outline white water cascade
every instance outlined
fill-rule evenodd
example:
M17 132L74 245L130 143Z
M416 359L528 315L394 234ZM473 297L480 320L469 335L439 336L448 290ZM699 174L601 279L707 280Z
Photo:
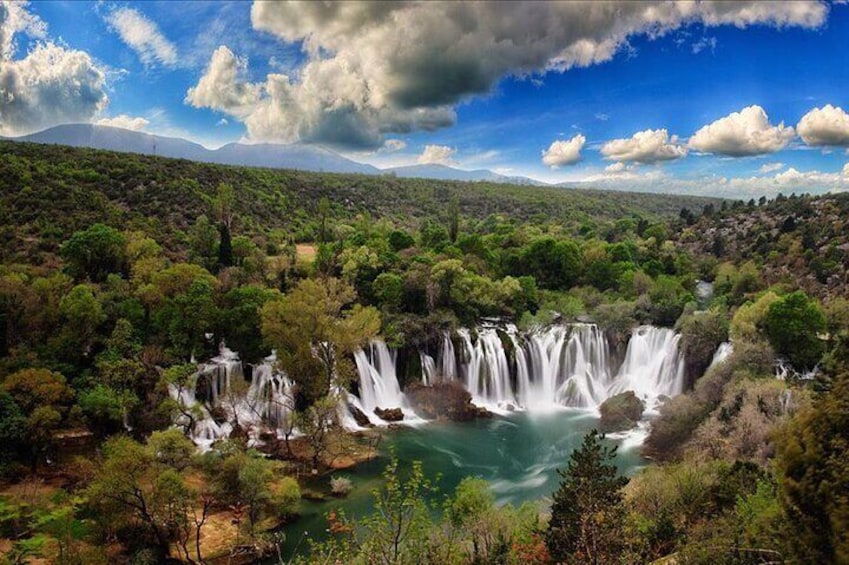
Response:
M273 430L280 436L293 433L292 415L294 411L294 401L291 381L283 374L274 369L275 357L271 356L253 368L253 377L250 383L245 381L242 362L236 353L222 346L219 355L201 366L185 386L169 385L169 394L177 403L183 415L179 416L175 423L189 428L188 434L196 444L206 448L216 440L229 437L237 425L246 431L251 442L257 442L262 431Z
M510 324L498 327L489 324L475 330L461 329L453 337L446 332L433 355L419 350L423 383L427 385L442 380L457 380L466 387L476 404L499 410L543 411L566 407L596 410L608 397L631 390L645 402L649 413L656 411L663 399L684 392L684 361L678 347L679 335L670 329L642 326L633 330L624 352L611 345L603 331L593 324L556 325L523 333ZM245 381L242 363L237 354L222 346L219 356L200 366L192 380L183 387L171 385L170 392L183 411L176 423L191 428L190 435L197 444L207 446L217 439L228 437L237 426L246 432L251 442L259 442L264 434L274 433L279 437L298 435L293 428L294 400L293 385L289 378L275 369L273 356L253 368L251 382ZM358 396L340 390L339 414L342 425L348 428L359 428L348 407L358 408L374 425L386 424L375 413L375 409L401 409L404 414L403 424L424 422L414 412L402 391L397 374L397 354L382 341L377 340L353 355L359 377ZM723 344L716 352L713 363L722 362L731 352L731 344Z
M375 340L366 349L355 352L354 357L359 376L359 396L349 400L352 404L363 412L372 423L380 425L385 422L375 415L375 409L389 409L400 408L404 414L404 420L419 420L402 393L397 377L395 355L383 341Z
M558 325L524 334L509 326L501 330L509 341L508 352L498 330L489 326L479 329L476 336L464 329L458 331L460 350L456 355L453 347L443 346L436 365L440 370L428 369L427 378L459 378L471 393L476 403L496 408L509 409L543 410L561 406L594 409L611 396L631 389L645 402L650 410L656 407L660 399L682 393L684 380L684 363L678 349L679 335L669 329L644 326L634 329L622 361L618 359L602 331L593 324ZM444 367L456 367L453 373L445 371Z

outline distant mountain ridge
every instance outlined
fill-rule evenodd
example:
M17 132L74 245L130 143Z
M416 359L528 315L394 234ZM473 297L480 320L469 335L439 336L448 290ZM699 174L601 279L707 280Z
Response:
M399 177L410 178L423 178L441 180L480 181L503 183L537 185L546 185L544 183L523 177L513 177L502 175L486 169L468 170L458 169L440 164L420 164L414 165L384 169L380 172L387 174L394 174Z
M7 140L37 143L64 145L184 159L195 161L231 165L302 170L317 172L354 173L374 175L391 174L406 178L423 178L439 180L481 181L527 185L542 185L546 184L528 178L504 176L486 169L464 170L438 164L425 164L383 169L351 160L325 147L305 144L249 144L231 143L214 150L207 149L201 145L184 139L154 135L148 133L92 124L69 124L56 126L40 132Z

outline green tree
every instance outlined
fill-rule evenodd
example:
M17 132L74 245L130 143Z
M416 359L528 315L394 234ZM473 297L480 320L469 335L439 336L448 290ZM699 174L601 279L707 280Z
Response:
M257 329L260 325L260 310L265 303L278 296L278 292L256 285L245 285L234 288L226 293L223 298L223 303L218 310L218 330L215 334L224 339L228 347L238 352L241 359L248 363L256 363L271 353L265 346Z
M20 452L25 450L28 425L26 416L10 394L4 390L0 390L0 475L5 475Z
M763 323L765 333L776 352L787 357L791 364L798 369L810 369L819 362L825 350L825 343L818 335L826 331L826 321L821 307L815 299L810 298L802 291L796 291L773 303L769 307Z
M77 279L87 278L93 282L103 282L109 273L121 272L125 262L125 256L126 238L120 231L103 224L94 224L88 229L76 232L61 247L62 258L67 262L69 273Z
M551 517L546 535L546 544L554 561L559 563L596 564L618 563L622 545L620 534L624 516L623 496L621 490L627 483L629 479L618 476L617 469L611 462L615 457L617 447L606 447L603 442L604 436L594 430L585 436L582 446L571 455L566 471L557 470L563 480L553 497Z
M176 543L186 561L193 562L188 545L190 538L200 539L201 531L211 508L212 499L209 494L193 490L177 467L185 467L186 438L182 444L171 431L153 436L148 444L144 445L124 436L116 436L103 443L103 460L97 467L94 477L85 492L88 503L96 518L107 531L123 531L128 526L139 528L152 539L158 562L165 562L170 554L172 542ZM200 543L195 548L198 561L202 562Z
M331 384L345 385L356 374L349 355L375 337L380 329L380 314L373 308L356 305L351 308L346 307L355 299L354 289L344 282L332 278L321 280L304 279L287 295L265 304L261 311L261 330L266 343L277 351L279 366L294 379L309 405L329 392Z
M231 184L224 183L218 184L216 195L212 200L212 204L215 216L219 224L219 231L220 237L218 249L218 267L228 267L233 265L233 251L231 238L234 215L235 192Z
M89 352L96 336L98 327L105 320L106 316L100 302L95 295L91 286L86 284L81 284L76 286L66 295L62 299L60 303L60 310L66 322L65 329L69 335L79 346L83 353Z
M810 406L801 410L777 437L776 469L782 506L794 526L794 547L799 562L849 564L849 468L846 463L849 459L849 371L844 364L829 376L830 390L824 393Z
M188 233L189 255L192 260L210 271L215 269L218 258L218 249L219 245L218 240L219 235L215 227L206 215L200 215L190 228Z
M400 276L394 273L384 272L377 276L374 281L372 287L373 293L378 304L384 311L395 312L399 311L403 304L404 285L403 280Z
M455 196L450 199L448 210L448 232L451 243L456 243L459 231L459 219L460 207L458 198Z
M33 471L35 470L40 459L52 444L54 434L60 427L67 416L69 407L73 399L73 392L63 375L44 369L25 369L8 376L2 384L2 390L9 395L26 419L26 428L25 439L29 449ZM9 417L16 423L20 423L14 411L9 404Z
M549 289L568 289L577 281L582 269L582 259L580 250L576 244L569 240L556 240L550 237L534 240L522 253L522 274L532 275L541 287Z
M375 502L375 513L363 521L362 528L358 529L357 544L369 562L390 565L417 562L427 541L427 532L431 524L430 509L426 501L428 496L434 492L435 488L425 477L420 462L413 462L412 468L405 481L400 480L398 459L393 456L383 473L384 482L381 488L373 491Z
M200 353L206 342L205 336L214 326L216 310L215 295L218 285L217 279L204 269L196 265L186 264L177 264L157 274L152 283L145 290L145 299L151 310L151 318L163 344L169 346L175 354L183 358L187 358L194 353Z

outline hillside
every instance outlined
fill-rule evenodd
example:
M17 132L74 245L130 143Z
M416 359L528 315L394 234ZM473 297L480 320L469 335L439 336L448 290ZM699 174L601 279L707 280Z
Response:
M709 198L523 186L482 182L474 183L426 179L405 179L383 176L320 173L227 166L71 147L2 141L0 145L0 217L3 261L53 253L70 234L98 222L154 233L168 247L198 216L209 212L208 200L220 183L231 183L237 192L236 211L245 232L257 235L281 228L300 241L314 238L318 202L325 196L332 203L330 215L343 220L366 212L374 218L387 218L398 224L414 228L426 220L445 221L449 201L457 198L462 216L469 221L480 221L493 214L505 215L517 223L561 223L574 233L584 224L610 224L623 217L637 216L656 220L676 217L683 207L696 211L720 201Z
M784 284L801 287L809 293L824 298L831 296L845 296L849 290L849 280L846 275L849 262L849 194L834 194L817 197L803 196L778 197L774 200L757 205L751 200L747 206L738 206L699 218L693 225L685 227L679 235L679 244L692 254L703 257L715 257L717 261L738 264L749 262L755 267L766 284Z

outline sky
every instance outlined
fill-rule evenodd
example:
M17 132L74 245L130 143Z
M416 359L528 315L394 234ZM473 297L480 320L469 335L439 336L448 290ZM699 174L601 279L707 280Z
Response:
M63 123L89 122L184 138L213 148L231 142L309 143L329 147L352 159L381 167L437 163L578 186L739 197L848 190L849 180L849 3L824 1L734 2L401 2L14 2L0 0L0 136L20 136Z

